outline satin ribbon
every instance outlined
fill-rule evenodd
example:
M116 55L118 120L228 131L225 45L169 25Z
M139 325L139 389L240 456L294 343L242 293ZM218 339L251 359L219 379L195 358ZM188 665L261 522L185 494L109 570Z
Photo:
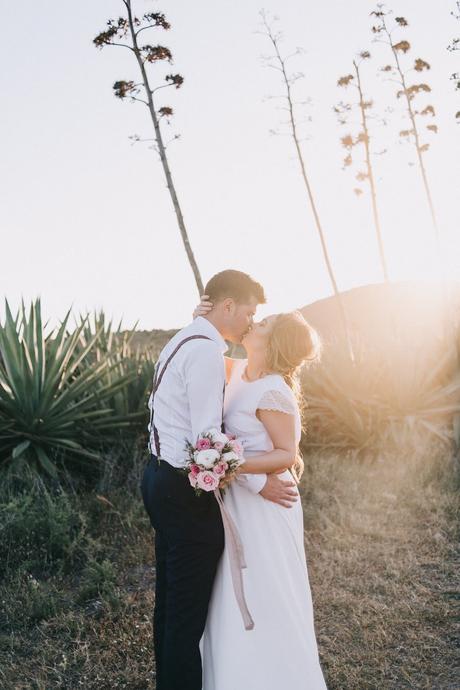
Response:
M244 625L246 630L252 630L254 627L254 622L249 611L246 601L244 592L243 575L242 570L247 567L245 559L243 546L236 526L231 516L225 506L221 493L219 489L215 489L214 494L219 505L223 522L225 537L225 541L228 551L232 579L235 596L242 616Z

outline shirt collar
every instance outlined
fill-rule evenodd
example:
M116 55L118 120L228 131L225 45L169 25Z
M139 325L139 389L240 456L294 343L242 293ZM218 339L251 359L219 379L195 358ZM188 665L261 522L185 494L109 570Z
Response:
M228 349L228 345L225 340L215 326L207 319L203 317L199 316L192 322L196 325L196 329L199 333L207 336L217 343L222 351L223 355Z

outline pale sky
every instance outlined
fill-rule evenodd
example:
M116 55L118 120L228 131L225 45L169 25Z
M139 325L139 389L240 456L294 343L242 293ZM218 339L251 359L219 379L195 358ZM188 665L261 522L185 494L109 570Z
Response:
M351 71L354 54L369 48L373 57L363 70L367 94L381 115L388 105L400 108L392 94L397 87L375 75L390 57L385 46L372 44L369 13L376 5L368 0L264 0L166 0L162 3L137 0L136 12L164 11L172 25L170 32L144 32L145 42L169 45L175 55L172 70L185 76L183 89L165 90L157 105L173 105L176 114L168 131L181 137L167 149L192 244L205 282L224 267L247 271L264 284L270 302L259 314L297 308L332 293L290 138L269 134L283 115L267 96L283 93L277 73L262 66L260 56L270 50L266 39L257 33L261 6L279 16L288 53L300 45L305 51L291 66L306 75L296 86L298 100L311 99L304 151L339 286L343 290L381 280L368 192L358 199L353 193L355 169L343 171L339 138L348 132L338 126L332 106L352 93L337 89L337 78ZM129 135L154 136L146 107L117 100L111 92L114 80L139 78L133 54L113 46L98 52L91 41L108 19L123 13L124 5L119 0L41 0L3 4L1 161L0 166L0 292L15 308L21 300L41 296L45 315L53 321L61 318L72 304L75 312L102 307L108 315L144 329L178 327L188 322L197 300L196 286L183 249L158 156L144 144L131 145ZM410 28L396 35L411 41L410 63L418 56L432 64L431 72L413 76L432 85L433 93L419 104L433 103L440 134L425 136L432 146L425 158L442 233L447 265L442 274L457 278L460 274L460 242L458 205L460 124L456 126L453 114L460 109L460 98L448 76L460 66L460 53L447 53L448 42L460 33L460 22L450 16L455 0L401 0L388 5L409 20ZM412 145L398 143L397 131L409 128L400 111L389 115L389 126L376 128L376 149L390 148L375 160L383 233L392 280L433 277L433 233Z

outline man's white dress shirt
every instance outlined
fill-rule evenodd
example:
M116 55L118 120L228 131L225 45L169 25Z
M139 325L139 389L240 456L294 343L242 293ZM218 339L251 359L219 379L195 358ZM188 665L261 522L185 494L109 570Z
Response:
M210 340L198 339L187 342L179 350L170 362L155 396L154 407L154 423L158 431L160 442L160 457L175 467L183 468L188 457L185 447L185 440L195 444L198 434L213 428L220 429L222 421L223 393L225 382L225 365L223 355L228 349L226 342L216 328L206 318L197 317L191 324L181 330L168 342L159 355L157 370L161 371L168 357L182 340L193 335L206 335ZM253 493L260 493L266 481L266 475L254 475L244 474L237 479ZM151 448L153 453L157 453L153 431L149 424Z

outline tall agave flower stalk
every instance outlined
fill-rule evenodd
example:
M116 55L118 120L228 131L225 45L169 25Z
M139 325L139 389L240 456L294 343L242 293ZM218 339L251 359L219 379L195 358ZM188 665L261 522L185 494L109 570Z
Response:
M371 28L376 40L386 44L390 50L393 62L384 66L382 71L391 75L397 79L401 88L397 92L397 98L403 98L405 102L407 115L410 125L409 129L400 131L400 137L412 140L414 145L427 201L437 244L440 250L440 234L430 186L424 160L424 154L429 148L429 143L423 141L418 118L435 117L435 111L433 105L428 105L420 111L415 108L414 99L421 93L431 93L431 87L426 83L420 83L408 84L408 73L415 70L418 74L430 70L429 62L417 57L409 70L404 69L401 59L412 49L410 43L405 39L395 42L393 38L394 29L405 29L408 25L408 21L403 17L395 17L395 26L390 29L387 18L390 13L383 10L383 5L379 5L377 10L370 14L377 19L377 23ZM437 133L438 129L435 123L426 124L426 129L432 133Z
M154 138L163 169L186 254L193 272L199 295L203 295L203 284L197 262L193 253L166 152L166 145L164 141L160 123L163 118L170 119L173 115L173 109L166 105L157 108L154 100L158 91L167 88L180 88L184 80L180 74L168 74L163 82L152 88L147 70L148 65L157 65L164 62L172 63L173 58L171 50L163 45L141 44L139 38L141 32L152 29L169 30L170 26L162 12L144 13L140 19L133 13L132 0L121 0L125 8L126 15L107 21L108 28L97 35L93 41L96 47L101 49L107 46L124 47L131 51L137 63L141 78L139 83L133 80L124 80L116 81L113 86L115 96L121 99L128 99L142 103L148 109L154 131ZM144 98L138 96L142 90ZM138 136L134 140L140 140Z
M269 59L269 64L280 73L284 87L285 93L283 97L287 105L286 109L288 113L288 124L299 164L302 178L305 188L309 205L313 215L315 225L320 241L324 260L335 297L337 301L340 316L351 360L354 358L352 340L349 326L343 301L338 287L328 249L313 190L307 171L307 167L301 145L294 99L292 89L293 85L301 75L289 74L287 64L289 58L282 55L280 45L281 37L279 33L275 33L265 12L260 13L264 30L263 32L271 43L274 53Z
M460 51L460 36L452 39L451 43L449 44L448 49L451 52ZM456 71L451 74L451 78L454 82L456 91L460 91L460 71ZM460 20L460 0L456 0L456 11L451 12L452 16L458 20ZM455 116L458 123L460 123L460 111L457 111Z
M409 128L400 131L400 138L412 141L415 151L432 222L437 249L439 269L441 273L443 261L441 247L441 237L424 158L431 144L423 140L420 122L428 117L435 118L435 110L432 104L428 104L420 110L416 108L416 98L421 94L431 93L431 87L426 82L409 84L408 75L412 72L420 74L430 70L430 64L418 56L408 70L403 68L403 58L411 51L411 44L405 39L395 42L393 38L393 32L400 29L405 30L408 26L408 21L403 16L395 17L394 25L390 29L387 18L390 12L385 11L383 5L378 5L378 9L370 14L377 19L376 25L372 26L372 31L377 42L382 42L389 47L393 60L382 68L382 72L389 75L398 82L400 87L396 94L398 99L402 98L405 103L407 115L410 124ZM442 279L444 295L444 333L446 341L446 348L455 349L455 331L452 320L452 307L448 288L445 279ZM438 127L433 121L424 128L434 135L438 132Z
M353 62L355 74L349 74L341 77L338 81L338 86L346 88L350 85L355 87L358 94L357 103L340 103L334 110L339 116L340 124L347 124L349 113L357 106L360 116L360 130L354 138L350 133L341 139L342 145L348 152L344 160L344 167L351 166L353 161L352 154L353 148L361 145L364 149L365 171L358 171L356 177L359 182L367 181L369 185L374 225L382 271L385 282L389 281L387 264L382 236L380 218L377 200L377 193L371 155L371 136L369 126L369 117L368 112L373 106L372 100L365 99L362 83L361 70L361 63L371 57L369 51L363 51ZM353 190L358 195L362 193L361 187L357 187Z

